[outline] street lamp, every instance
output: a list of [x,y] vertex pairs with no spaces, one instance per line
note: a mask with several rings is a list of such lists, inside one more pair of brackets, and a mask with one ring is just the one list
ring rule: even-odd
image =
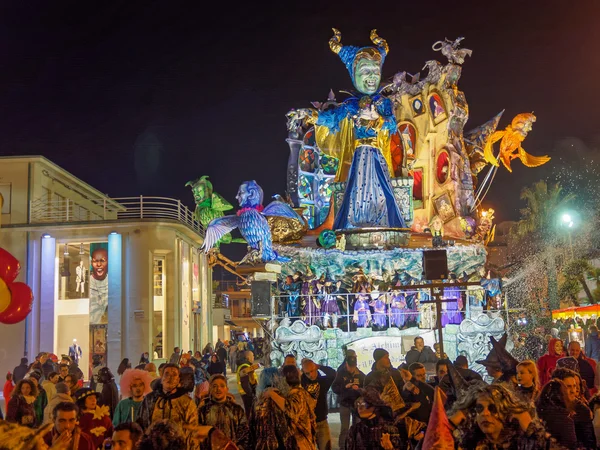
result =
[[561,217],[561,223],[564,228],[566,228],[569,240],[569,244],[571,256],[571,259],[574,259],[574,254],[573,250],[571,230],[573,229],[575,224],[573,215],[570,213],[563,213]]

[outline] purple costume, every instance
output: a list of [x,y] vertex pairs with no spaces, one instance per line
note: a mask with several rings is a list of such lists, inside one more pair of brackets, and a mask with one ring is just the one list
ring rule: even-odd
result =
[[376,300],[371,302],[370,305],[374,308],[373,319],[374,324],[378,326],[378,327],[382,327],[386,326],[386,306],[385,302],[381,300],[381,297],[378,297]]
[[462,320],[461,314],[459,306],[459,301],[461,301],[461,294],[459,288],[453,287],[448,288],[444,288],[444,299],[448,300],[452,299],[454,301],[444,302],[442,305],[443,312],[442,313],[442,326],[445,326],[449,324],[460,324]]
[[403,327],[406,322],[406,315],[404,314],[406,311],[406,303],[404,295],[397,293],[393,294],[391,306],[391,326],[395,326],[399,328]]
[[316,323],[320,316],[320,312],[317,306],[318,300],[317,296],[315,295],[318,291],[316,284],[317,284],[317,281],[311,281],[306,283],[303,290],[306,295],[304,298],[305,303],[303,309],[304,320],[307,325],[312,325]]
[[358,327],[366,327],[370,321],[371,317],[370,309],[368,301],[370,297],[368,294],[358,294],[357,299],[354,305],[354,320],[357,324]]

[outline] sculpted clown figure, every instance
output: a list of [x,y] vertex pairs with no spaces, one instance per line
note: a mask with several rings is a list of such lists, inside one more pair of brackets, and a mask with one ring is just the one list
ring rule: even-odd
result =
[[336,181],[347,181],[346,190],[334,223],[334,229],[345,229],[371,227],[389,227],[402,228],[406,226],[394,197],[390,182],[392,167],[390,144],[391,135],[398,131],[391,100],[379,93],[382,66],[389,49],[386,41],[379,37],[374,29],[371,33],[371,39],[375,46],[361,48],[341,45],[341,33],[334,28],[334,36],[329,42],[331,50],[338,55],[348,70],[357,94],[336,107],[325,111],[317,111],[313,109],[302,109],[288,113],[288,128],[295,129],[302,120],[315,125],[317,143],[321,152],[339,159]]

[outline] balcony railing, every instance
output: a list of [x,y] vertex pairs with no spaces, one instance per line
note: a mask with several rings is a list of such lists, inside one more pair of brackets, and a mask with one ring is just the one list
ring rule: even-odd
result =
[[44,197],[30,202],[30,223],[60,223],[129,220],[166,220],[178,222],[187,226],[200,235],[204,236],[204,228],[193,216],[193,212],[180,202],[182,201],[169,198],[141,196],[137,197],[86,199],[78,203],[66,198],[48,200]]

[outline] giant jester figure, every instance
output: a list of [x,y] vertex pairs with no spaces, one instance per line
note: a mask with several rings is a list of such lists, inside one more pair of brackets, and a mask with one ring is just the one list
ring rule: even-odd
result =
[[277,261],[286,262],[288,258],[278,256],[272,247],[272,237],[266,216],[281,216],[301,220],[296,212],[283,202],[275,201],[263,208],[263,189],[253,180],[244,182],[239,188],[236,198],[241,208],[235,215],[225,216],[212,220],[206,230],[205,238],[202,248],[207,252],[216,245],[223,236],[238,227],[248,246],[248,254],[242,259],[241,263],[249,263]]
[[371,38],[376,47],[366,47],[342,46],[341,33],[333,28],[334,36],[329,42],[331,50],[338,55],[346,67],[358,93],[335,108],[322,111],[311,109],[302,109],[288,113],[288,128],[295,129],[302,120],[315,125],[317,143],[322,152],[339,159],[336,181],[347,181],[345,194],[334,221],[334,230],[371,227],[382,227],[405,228],[405,223],[393,194],[390,179],[392,168],[390,145],[391,136],[398,130],[391,100],[381,94],[379,88],[383,63],[389,50],[387,43],[372,29]]

